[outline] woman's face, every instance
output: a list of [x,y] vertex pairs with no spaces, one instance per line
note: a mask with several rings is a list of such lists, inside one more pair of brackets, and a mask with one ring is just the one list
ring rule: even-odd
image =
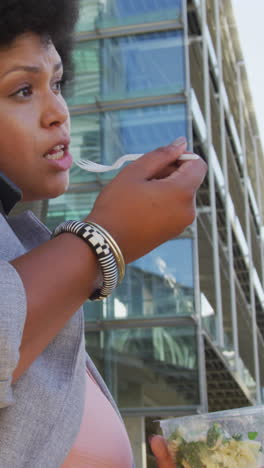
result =
[[23,192],[23,200],[28,201],[56,197],[66,190],[69,180],[69,169],[72,164],[72,158],[68,150],[70,142],[70,120],[67,106],[60,92],[60,83],[63,71],[60,57],[52,43],[44,43],[39,36],[32,33],[28,33],[20,36],[7,48],[0,49],[0,171],[10,178]]

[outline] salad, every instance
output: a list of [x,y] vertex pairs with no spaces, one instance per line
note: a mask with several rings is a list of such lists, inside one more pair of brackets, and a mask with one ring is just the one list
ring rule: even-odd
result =
[[173,460],[178,468],[264,468],[262,448],[261,443],[256,440],[258,432],[248,432],[245,436],[238,432],[229,434],[223,426],[219,423],[215,422],[209,426],[206,431],[201,431],[199,435],[192,433],[184,427],[179,426],[169,437],[167,441],[169,450]]

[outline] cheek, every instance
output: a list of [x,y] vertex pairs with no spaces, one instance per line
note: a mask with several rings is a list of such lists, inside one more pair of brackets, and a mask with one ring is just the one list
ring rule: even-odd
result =
[[0,170],[6,173],[7,176],[14,179],[21,170],[30,156],[33,152],[33,142],[31,137],[32,131],[32,127],[30,133],[28,127],[22,119],[13,121],[10,117],[6,120],[0,119],[1,136],[0,137]]
[[28,147],[30,138],[25,136],[29,133],[23,124],[21,126],[21,123],[16,125],[12,124],[10,125],[6,124],[2,125],[0,121],[1,132],[0,143],[0,152],[1,156],[3,155],[15,157],[16,154],[25,152],[26,148]]
[[5,116],[0,112],[0,126],[1,130],[0,145],[0,149],[2,146],[9,147],[12,143],[12,146],[17,143],[17,146],[21,145],[21,142],[26,139],[25,137],[30,135],[34,132],[34,128],[32,128],[33,122],[32,116],[31,116],[24,112],[24,113],[17,111],[8,109],[8,111]]

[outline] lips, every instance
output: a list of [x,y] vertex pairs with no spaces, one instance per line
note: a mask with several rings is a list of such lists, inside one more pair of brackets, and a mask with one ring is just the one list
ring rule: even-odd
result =
[[57,145],[45,155],[45,158],[55,160],[63,158],[65,150],[65,146],[63,145]]
[[65,154],[68,149],[70,141],[68,140],[70,139],[65,139],[65,140],[58,143],[48,150],[44,155],[45,158],[51,160],[58,160],[63,158]]

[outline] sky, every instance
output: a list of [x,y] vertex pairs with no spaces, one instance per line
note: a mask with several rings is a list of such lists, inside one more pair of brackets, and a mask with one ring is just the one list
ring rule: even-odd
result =
[[232,0],[233,8],[239,33],[241,46],[244,56],[249,82],[250,89],[252,94],[255,109],[260,133],[262,141],[262,146],[264,150],[264,21],[264,0]]

